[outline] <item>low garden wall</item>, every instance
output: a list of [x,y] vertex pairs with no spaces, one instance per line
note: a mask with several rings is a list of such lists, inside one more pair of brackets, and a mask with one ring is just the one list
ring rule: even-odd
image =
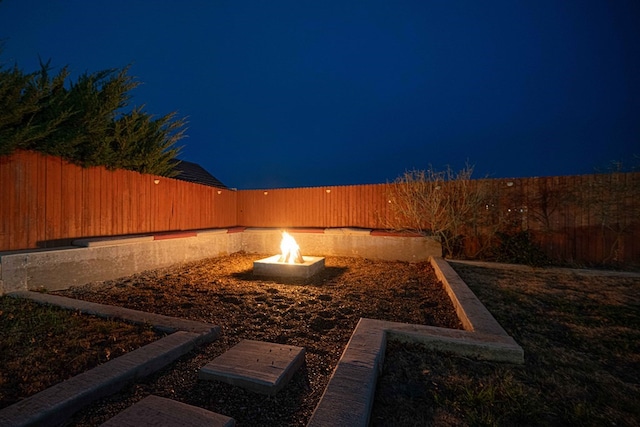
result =
[[[30,290],[58,290],[95,281],[110,280],[148,270],[243,251],[250,253],[275,254],[280,252],[281,229],[270,229],[232,228],[170,233],[75,240],[73,246],[47,250],[35,250],[0,253],[0,295],[11,292]],[[347,256],[381,260],[426,261],[431,256],[441,256],[441,244],[432,238],[406,234],[395,234],[363,229],[338,228],[334,229],[319,229],[289,230],[300,246],[303,256]]]

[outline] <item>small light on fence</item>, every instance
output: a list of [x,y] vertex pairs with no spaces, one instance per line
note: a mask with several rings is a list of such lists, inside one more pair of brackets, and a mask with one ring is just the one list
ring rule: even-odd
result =
[[510,181],[505,184],[509,187],[510,187],[514,185],[515,184],[511,181]]
[[388,200],[388,203],[390,204],[393,202],[390,200]]
[[221,190],[217,190],[217,194],[221,194],[223,192]]
[[330,193],[331,191],[331,189],[326,189],[326,191],[325,189],[326,193]]
[[264,195],[268,195],[268,191],[264,191]]
[[158,179],[154,179],[153,183],[154,182],[155,185],[156,183],[156,185],[159,184],[160,180]]

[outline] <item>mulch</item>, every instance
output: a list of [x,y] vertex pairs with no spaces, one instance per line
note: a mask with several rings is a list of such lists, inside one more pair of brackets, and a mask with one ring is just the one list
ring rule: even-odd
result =
[[[115,280],[90,284],[55,293],[69,297],[220,325],[223,331],[222,338],[212,343],[198,348],[161,371],[87,407],[76,415],[68,425],[79,426],[96,426],[150,394],[172,399],[232,417],[241,425],[283,426],[306,425],[360,317],[452,328],[462,328],[449,298],[427,262],[415,263],[375,261],[357,258],[327,257],[325,270],[308,279],[277,279],[253,276],[253,261],[270,255],[236,254],[146,272]],[[198,380],[199,369],[243,339],[259,340],[305,347],[306,361],[287,386],[275,396],[269,397],[219,382]]]

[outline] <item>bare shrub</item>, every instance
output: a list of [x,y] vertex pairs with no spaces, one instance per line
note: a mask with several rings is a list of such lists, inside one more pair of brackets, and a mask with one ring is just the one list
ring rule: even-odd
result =
[[487,227],[495,218],[491,217],[488,207],[491,202],[490,194],[486,192],[486,187],[471,179],[474,167],[467,164],[462,170],[455,172],[448,165],[445,170],[439,171],[430,166],[427,170],[412,170],[405,173],[390,184],[388,198],[390,205],[389,213],[386,219],[386,227],[397,230],[409,230],[438,237],[442,244],[444,256],[456,256],[463,253],[465,238],[482,236],[487,243]]

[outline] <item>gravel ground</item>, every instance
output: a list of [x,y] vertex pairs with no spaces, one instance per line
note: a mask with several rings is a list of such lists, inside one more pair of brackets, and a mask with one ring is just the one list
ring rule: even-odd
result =
[[[80,426],[96,426],[150,394],[169,398],[233,417],[238,425],[287,426],[306,425],[353,330],[361,317],[461,329],[452,304],[428,263],[381,262],[355,258],[327,257],[325,270],[309,279],[276,279],[252,276],[252,262],[270,255],[237,254],[200,261],[169,268],[150,271],[117,280],[89,284],[56,293],[64,296],[221,325],[224,333],[219,340],[195,350],[163,370],[124,389],[115,395],[98,401],[77,414],[67,425]],[[211,360],[223,353],[242,339],[251,339],[306,347],[306,362],[287,386],[274,397],[268,397],[219,382],[198,380],[198,370]]]

